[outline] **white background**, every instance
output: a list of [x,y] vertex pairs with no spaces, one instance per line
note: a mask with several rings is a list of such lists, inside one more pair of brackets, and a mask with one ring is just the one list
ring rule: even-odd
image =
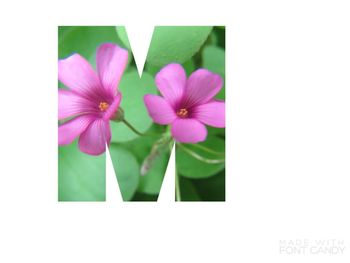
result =
[[[50,1],[21,1],[1,4],[1,61],[0,198],[0,262],[226,262],[349,262],[350,238],[349,226],[350,178],[350,21],[348,1],[238,1],[228,5],[229,1],[147,1],[128,3],[117,1],[61,1],[56,4]],[[57,25],[77,25],[140,25],[152,24],[157,25],[226,25],[227,76],[227,202],[223,203],[57,203]],[[279,241],[298,239],[330,239],[344,240],[346,248],[343,255],[287,255],[279,253]]]

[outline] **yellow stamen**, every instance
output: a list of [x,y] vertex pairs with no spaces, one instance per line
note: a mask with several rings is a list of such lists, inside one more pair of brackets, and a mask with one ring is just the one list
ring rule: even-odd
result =
[[108,109],[109,105],[108,103],[104,102],[100,102],[99,107],[100,111],[106,111]]
[[184,118],[188,117],[188,112],[186,108],[183,108],[177,111],[177,115],[182,118]]

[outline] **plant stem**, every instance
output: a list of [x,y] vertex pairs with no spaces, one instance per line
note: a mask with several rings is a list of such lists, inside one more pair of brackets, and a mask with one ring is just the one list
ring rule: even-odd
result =
[[194,158],[198,160],[209,164],[213,164],[224,163],[225,161],[225,159],[209,159],[202,156],[194,152],[186,147],[182,144],[181,143],[177,143],[178,146],[183,150]]
[[135,133],[142,136],[143,134],[144,136],[144,134],[140,132],[135,128],[125,119],[123,119],[122,122]]
[[212,154],[219,155],[225,155],[225,153],[223,152],[219,152],[212,149],[211,149],[199,144],[192,144],[192,146],[207,152]]
[[161,136],[161,134],[149,133],[143,133],[139,131],[133,126],[125,119],[122,119],[121,121],[136,134],[140,135],[141,136]]
[[176,201],[181,201],[181,197],[180,184],[180,179],[176,168],[175,171],[175,185]]

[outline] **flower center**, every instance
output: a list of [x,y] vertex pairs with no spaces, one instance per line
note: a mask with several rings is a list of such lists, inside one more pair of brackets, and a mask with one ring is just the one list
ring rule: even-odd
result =
[[181,109],[177,111],[177,115],[181,118],[187,118],[188,116],[188,110],[185,108],[181,108]]
[[99,107],[100,111],[106,111],[108,109],[109,105],[108,103],[104,102],[100,102]]

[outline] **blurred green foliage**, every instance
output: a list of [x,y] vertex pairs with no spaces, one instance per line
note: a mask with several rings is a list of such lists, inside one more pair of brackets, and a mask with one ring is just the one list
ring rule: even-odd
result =
[[[155,74],[165,65],[172,62],[182,63],[188,76],[197,68],[203,67],[221,75],[225,80],[225,27],[156,27],[147,58],[144,72],[141,79],[138,76],[126,32],[124,27],[115,27],[95,26],[91,27],[77,26],[63,26],[58,28],[58,54],[60,59],[75,53],[82,54],[95,68],[95,60],[96,50],[99,45],[106,42],[112,42],[129,49],[129,63],[120,83],[119,87],[123,96],[121,106],[124,110],[126,119],[142,132],[151,132],[160,134],[165,131],[165,127],[153,124],[147,113],[142,99],[145,94],[158,94],[154,81]],[[121,192],[124,200],[137,201],[156,201],[160,190],[169,157],[169,151],[162,151],[152,158],[151,167],[147,170],[145,175],[141,177],[141,170],[145,159],[149,157],[153,145],[161,137],[141,137],[135,134],[122,123],[111,122],[112,134],[112,142],[110,148],[110,152]],[[77,143],[75,142],[70,145],[59,147],[59,160],[58,197],[60,201],[105,201],[105,154],[97,157],[87,155],[79,151]],[[199,161],[177,147],[176,152],[177,169],[180,177],[181,201],[225,201],[225,164],[207,164]],[[219,152],[225,152],[225,129],[207,127],[209,136],[203,145]],[[207,158],[218,158],[210,154],[186,143],[186,147]],[[225,89],[223,88],[216,98],[225,99]],[[60,82],[58,88],[65,88]]]
[[105,201],[105,154],[98,156],[92,156],[82,153],[78,148],[77,141],[69,145],[59,147],[58,162],[58,199],[62,201]]
[[[122,97],[121,106],[124,111],[125,117],[138,131],[142,132],[146,132],[150,128],[152,124],[152,120],[149,116],[143,101],[143,96],[146,94],[157,94],[157,90],[152,75],[146,72],[143,73],[140,80],[138,73],[135,68],[130,68],[129,71],[124,74],[119,84],[119,89],[122,93]],[[138,135],[131,131],[125,124],[121,123],[111,122],[112,136],[112,142],[123,142],[132,140],[138,137]]]

